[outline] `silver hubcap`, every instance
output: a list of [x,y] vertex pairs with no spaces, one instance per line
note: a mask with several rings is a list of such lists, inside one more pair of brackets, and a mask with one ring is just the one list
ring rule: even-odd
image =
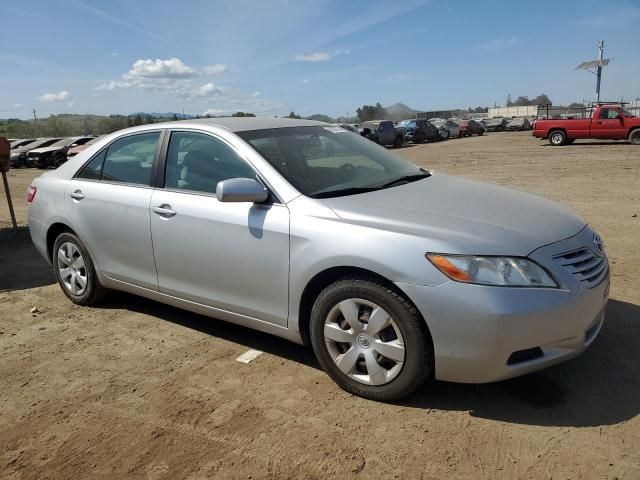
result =
[[563,138],[561,134],[557,133],[554,133],[552,136],[552,142],[556,144],[557,144],[561,143]]
[[67,290],[74,295],[82,295],[86,289],[87,283],[87,274],[83,257],[77,247],[73,243],[65,242],[61,244],[57,254],[57,266],[62,283]]
[[325,342],[330,356],[341,371],[352,379],[364,384],[373,385],[381,385],[391,382],[401,371],[405,357],[405,349],[403,337],[396,323],[385,310],[376,304],[362,299],[353,298],[341,301],[331,309],[325,321],[324,330]]

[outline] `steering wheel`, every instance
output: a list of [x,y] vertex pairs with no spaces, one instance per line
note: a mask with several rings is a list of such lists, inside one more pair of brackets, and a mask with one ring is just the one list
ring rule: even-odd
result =
[[354,169],[355,167],[353,164],[349,163],[345,163],[338,168],[341,170],[350,171]]

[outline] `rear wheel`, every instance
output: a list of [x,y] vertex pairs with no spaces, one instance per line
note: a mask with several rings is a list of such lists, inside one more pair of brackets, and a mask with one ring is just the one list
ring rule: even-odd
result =
[[108,291],[99,283],[93,262],[86,248],[76,235],[68,232],[64,232],[58,236],[54,244],[52,257],[55,272],[58,282],[66,296],[74,303],[85,306],[91,305],[101,300]]
[[394,148],[399,148],[402,146],[403,140],[401,136],[397,136],[394,141],[394,145],[393,143]]
[[331,378],[343,389],[353,394],[375,400],[391,401],[405,397],[418,388],[433,371],[433,348],[425,322],[409,301],[374,278],[363,277],[343,279],[327,287],[318,297],[314,304],[311,316],[311,338],[314,351],[321,365]]
[[636,145],[640,145],[640,129],[635,129],[630,133],[629,138],[629,142],[632,144]]
[[560,146],[565,144],[566,140],[566,134],[561,130],[553,130],[549,135],[549,143],[553,146]]
[[53,166],[54,168],[58,168],[61,165],[66,161],[66,157],[62,154],[57,154],[53,162]]

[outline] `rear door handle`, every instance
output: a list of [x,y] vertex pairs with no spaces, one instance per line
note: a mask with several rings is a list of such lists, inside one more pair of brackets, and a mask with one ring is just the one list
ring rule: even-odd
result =
[[71,193],[70,192],[70,197],[74,199],[79,201],[85,198],[85,197],[81,191],[82,190],[77,190]]
[[176,211],[172,210],[170,205],[166,204],[161,204],[163,205],[152,207],[152,211],[157,214],[163,217],[167,218],[172,217],[176,215]]

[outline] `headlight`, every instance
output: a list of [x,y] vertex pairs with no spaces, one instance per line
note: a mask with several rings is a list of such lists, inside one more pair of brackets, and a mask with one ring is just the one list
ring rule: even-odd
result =
[[531,260],[517,257],[491,257],[437,254],[430,253],[425,256],[435,267],[451,279],[459,282],[493,286],[534,287],[550,287],[555,288],[559,286],[544,269]]

